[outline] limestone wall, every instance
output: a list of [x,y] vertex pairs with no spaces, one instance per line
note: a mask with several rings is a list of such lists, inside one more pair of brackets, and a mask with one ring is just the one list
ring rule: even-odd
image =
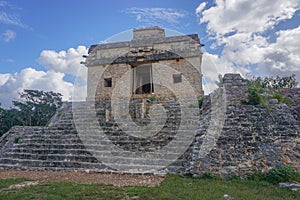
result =
[[[192,87],[193,91],[188,94],[189,96],[194,95],[201,98],[204,95],[202,85],[202,74],[201,70],[202,54],[200,41],[197,34],[167,37],[166,38],[164,30],[158,27],[151,27],[149,28],[135,29],[132,41],[93,45],[90,47],[88,56],[86,60],[86,65],[88,69],[87,99],[90,100],[101,98],[112,97],[112,92],[119,83],[119,81],[123,81],[122,86],[125,90],[132,91],[133,82],[133,75],[130,69],[146,64],[152,65],[153,73],[154,93],[159,96],[172,96],[172,88],[177,88],[184,84]],[[183,84],[179,83],[173,84],[173,74],[182,76]],[[112,87],[104,87],[104,78],[112,78]],[[124,76],[128,71],[129,75],[125,81]],[[183,92],[190,91],[182,89]],[[163,85],[164,82],[168,85]]]

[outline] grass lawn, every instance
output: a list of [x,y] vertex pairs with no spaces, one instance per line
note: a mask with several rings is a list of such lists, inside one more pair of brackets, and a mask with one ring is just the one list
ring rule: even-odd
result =
[[[63,182],[49,183],[45,183],[34,186],[30,186],[18,189],[4,190],[0,192],[0,199],[10,200],[23,199],[108,199],[173,199],[186,199],[191,200],[195,199],[214,200],[223,199],[224,194],[234,197],[235,200],[263,200],[267,199],[272,200],[300,200],[300,192],[292,191],[269,184],[265,182],[261,182],[246,180],[234,180],[206,179],[182,177],[178,175],[167,175],[166,179],[162,182],[160,186],[154,187],[117,187],[101,184],[82,184]],[[2,179],[0,182],[0,189],[7,188],[9,185],[22,182],[25,179]]]

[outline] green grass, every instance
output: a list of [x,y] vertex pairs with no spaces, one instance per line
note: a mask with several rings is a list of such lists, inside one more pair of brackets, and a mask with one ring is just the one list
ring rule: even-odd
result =
[[0,179],[0,190],[4,188],[6,188],[10,186],[11,185],[21,183],[26,181],[27,180],[23,178],[19,178],[17,179]]
[[[216,178],[211,179],[207,179],[184,177],[177,175],[167,175],[166,179],[162,182],[160,186],[154,187],[117,187],[101,184],[80,184],[63,182],[53,183],[46,183],[35,186],[31,186],[19,189],[15,189],[7,191],[2,191],[0,194],[0,199],[56,199],[127,199],[179,199],[183,199],[194,200],[192,199],[222,200],[224,194],[228,194],[238,200],[291,200],[300,199],[300,193],[283,188],[279,188],[274,185],[251,180],[224,180]],[[10,183],[14,183],[15,179],[9,179]]]

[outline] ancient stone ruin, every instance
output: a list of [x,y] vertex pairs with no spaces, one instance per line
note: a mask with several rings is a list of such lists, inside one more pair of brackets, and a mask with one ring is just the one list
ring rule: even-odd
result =
[[[48,127],[14,127],[0,138],[0,169],[36,170],[56,170],[98,172],[159,173],[189,173],[197,175],[207,172],[224,176],[235,174],[244,177],[260,171],[283,165],[290,165],[300,170],[300,119],[299,114],[300,88],[282,91],[291,98],[291,106],[276,103],[267,108],[262,105],[246,105],[242,103],[248,96],[247,82],[238,74],[226,74],[222,86],[206,97],[203,93],[201,65],[202,59],[201,44],[197,35],[189,35],[166,37],[164,30],[158,27],[135,29],[132,41],[95,45],[91,46],[85,63],[88,69],[87,101],[83,102],[65,102],[52,119]],[[198,100],[203,103],[199,109]]]
[[124,88],[129,95],[134,97],[148,96],[154,93],[157,96],[170,96],[174,95],[168,88],[164,87],[163,83],[168,83],[178,87],[181,82],[187,81],[193,88],[195,94],[199,97],[203,97],[201,66],[202,54],[200,40],[196,34],[170,37],[166,37],[164,29],[157,27],[134,29],[132,41],[96,45],[92,45],[89,50],[89,54],[86,63],[88,70],[88,90],[87,99],[92,100],[99,98],[111,98],[114,87],[121,81]]

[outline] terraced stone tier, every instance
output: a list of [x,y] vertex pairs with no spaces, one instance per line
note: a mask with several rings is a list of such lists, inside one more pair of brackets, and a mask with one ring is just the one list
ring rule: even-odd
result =
[[[72,109],[71,103],[64,103],[62,107],[51,120],[49,126],[45,127],[14,127],[0,139],[2,146],[0,154],[0,169],[48,170],[89,171],[115,171],[120,168],[124,171],[135,173],[153,172],[167,167],[163,164],[167,161],[172,162],[174,152],[178,150],[174,148],[164,152],[163,159],[154,159],[139,157],[141,152],[147,151],[150,153],[162,148],[172,140],[177,132],[178,126],[176,122],[177,118],[172,109],[180,111],[180,107],[173,102],[168,105],[171,111],[168,115],[169,119],[164,127],[159,134],[152,139],[149,138],[143,139],[136,138],[125,133],[120,127],[121,124],[114,121],[105,121],[104,116],[95,114],[94,106],[86,102],[76,103],[76,110]],[[100,127],[104,131],[109,140],[101,138],[97,133]],[[74,111],[80,114],[80,118],[76,120],[76,128],[73,117]],[[160,120],[161,116],[157,114],[153,114],[151,120]],[[122,152],[112,150],[109,145],[116,145]],[[185,140],[184,136],[182,139],[174,142],[178,147]],[[129,159],[123,159],[128,157],[130,153],[135,152],[137,156]],[[138,129],[134,131],[134,127],[127,127],[134,134],[138,134]],[[189,131],[189,126],[180,131]],[[78,134],[76,130],[79,130],[86,134]],[[102,163],[113,163],[110,167]],[[96,116],[96,123],[92,124],[88,122],[95,120]],[[197,123],[198,118],[195,118],[193,123]]]

